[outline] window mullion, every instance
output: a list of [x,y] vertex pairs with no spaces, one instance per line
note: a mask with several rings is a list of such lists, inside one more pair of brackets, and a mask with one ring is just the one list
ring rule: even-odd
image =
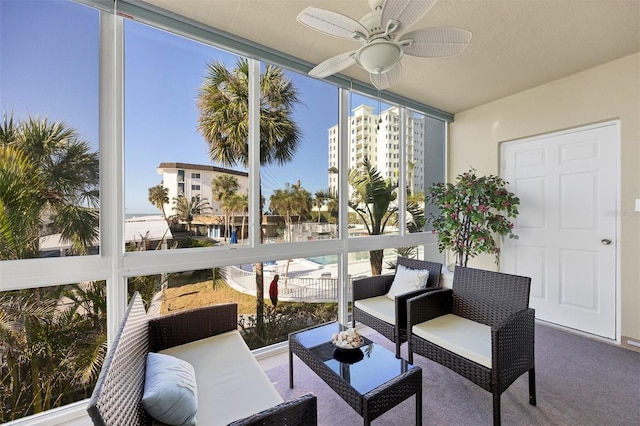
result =
[[262,220],[260,205],[261,184],[260,181],[260,62],[254,59],[249,59],[249,103],[248,107],[249,115],[248,147],[249,161],[249,209],[250,213],[249,218],[251,225],[249,229],[249,237],[251,247],[257,247],[260,243]]
[[339,211],[338,215],[339,233],[339,237],[342,242],[342,252],[338,259],[338,274],[339,278],[338,305],[338,319],[341,324],[348,324],[348,278],[348,215],[349,209],[348,205],[349,191],[348,177],[349,163],[349,111],[350,107],[349,102],[349,91],[345,89],[339,89],[339,118],[338,131],[339,135],[338,144],[338,191]]
[[398,185],[398,196],[397,200],[398,210],[398,227],[399,235],[403,236],[407,233],[406,230],[406,202],[407,174],[408,170],[407,163],[407,152],[406,123],[407,117],[406,108],[402,107],[399,107],[399,140]]
[[101,257],[106,259],[110,266],[110,273],[107,282],[107,332],[109,343],[115,336],[126,307],[127,297],[126,278],[121,274],[124,254],[124,188],[123,133],[124,98],[123,94],[124,74],[124,56],[123,19],[116,14],[100,11],[100,77],[99,95],[100,113],[99,117],[100,139],[100,155],[101,235]]

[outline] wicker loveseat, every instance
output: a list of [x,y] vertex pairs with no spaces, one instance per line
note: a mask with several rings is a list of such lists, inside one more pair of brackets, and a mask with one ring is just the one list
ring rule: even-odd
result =
[[400,347],[402,343],[407,341],[407,333],[406,322],[407,318],[406,303],[409,298],[439,288],[442,264],[434,262],[398,257],[396,269],[400,265],[412,270],[428,270],[429,272],[425,288],[418,289],[395,296],[394,300],[386,297],[395,279],[395,275],[383,275],[367,277],[353,281],[352,293],[353,297],[353,324],[354,328],[357,321],[372,328],[396,344],[396,356],[400,357]]
[[534,353],[534,310],[529,308],[530,278],[526,277],[463,267],[455,267],[452,289],[442,289],[410,299],[408,303],[408,339],[409,361],[413,362],[413,353],[421,355],[449,368],[493,394],[493,421],[495,425],[500,424],[500,395],[519,377],[527,371],[529,380],[529,404],[536,405]]
[[247,425],[251,424],[270,425],[317,425],[317,401],[315,395],[309,394],[284,402],[267,377],[237,330],[237,304],[217,305],[153,318],[147,315],[140,297],[136,292],[129,305],[115,340],[106,358],[88,406],[88,411],[95,425],[119,426],[152,425],[152,420],[141,403],[145,382],[146,357],[150,351],[169,354],[186,361],[193,366],[197,387],[197,423],[206,426],[222,424]]

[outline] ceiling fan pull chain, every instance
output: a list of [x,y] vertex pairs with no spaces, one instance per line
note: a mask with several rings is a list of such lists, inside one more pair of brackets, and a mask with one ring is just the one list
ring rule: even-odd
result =
[[377,129],[379,132],[380,128],[380,124],[382,123],[381,112],[381,104],[380,91],[378,88],[378,122]]

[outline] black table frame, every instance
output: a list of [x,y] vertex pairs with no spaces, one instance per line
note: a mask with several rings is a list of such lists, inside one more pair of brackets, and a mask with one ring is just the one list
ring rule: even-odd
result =
[[[293,389],[293,353],[297,356],[355,410],[363,418],[365,426],[370,425],[370,422],[408,398],[414,394],[416,398],[416,426],[422,426],[422,370],[417,366],[412,365],[406,372],[400,374],[378,387],[362,395],[338,374],[325,364],[323,359],[319,358],[297,339],[301,334],[329,324],[324,324],[289,334],[289,387]],[[377,346],[374,350],[391,352],[365,338],[365,344],[372,343]],[[327,343],[330,343],[331,336],[327,335]],[[346,329],[343,325],[339,327]]]

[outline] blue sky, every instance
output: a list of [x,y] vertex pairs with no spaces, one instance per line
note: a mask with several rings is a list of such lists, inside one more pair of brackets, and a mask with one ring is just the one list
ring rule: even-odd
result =
[[[236,57],[215,48],[131,21],[125,22],[125,213],[158,213],[148,201],[148,188],[160,183],[162,177],[155,171],[160,162],[187,162],[201,164],[213,164],[208,157],[207,145],[197,131],[196,97],[208,62],[221,59],[229,68],[235,65]],[[98,11],[67,1],[28,1],[0,0],[0,108],[9,115],[12,111],[15,119],[38,116],[64,122],[75,130],[97,150],[98,146]],[[287,71],[299,91],[303,104],[296,108],[294,116],[303,132],[302,144],[293,162],[282,167],[270,166],[261,170],[264,194],[300,179],[303,187],[312,192],[327,187],[327,129],[337,123],[337,88],[326,83]]]

